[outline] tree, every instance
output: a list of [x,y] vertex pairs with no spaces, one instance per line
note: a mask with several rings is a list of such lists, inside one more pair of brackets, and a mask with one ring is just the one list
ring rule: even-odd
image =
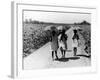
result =
[[84,20],[84,21],[79,24],[83,25],[90,25],[90,23]]

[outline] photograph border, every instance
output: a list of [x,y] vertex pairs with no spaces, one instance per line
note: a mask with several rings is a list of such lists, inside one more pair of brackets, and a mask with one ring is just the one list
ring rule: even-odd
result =
[[[96,55],[92,54],[95,56],[93,58],[92,56],[93,62],[93,63],[91,67],[81,68],[80,67],[79,71],[77,71],[79,67],[77,68],[59,69],[60,68],[56,69],[53,69],[34,70],[31,71],[23,70],[21,66],[22,66],[22,53],[19,52],[23,51],[20,49],[23,49],[18,47],[22,45],[22,40],[21,42],[22,37],[21,37],[22,35],[22,31],[20,30],[22,30],[20,26],[23,26],[22,19],[20,18],[23,18],[23,10],[24,10],[28,7],[28,11],[30,8],[30,10],[34,10],[33,8],[34,6],[38,8],[42,7],[44,7],[40,9],[41,11],[41,9],[45,10],[45,7],[47,10],[47,6],[48,7],[52,9],[55,8],[53,9],[57,8],[57,11],[60,7],[60,10],[66,9],[70,10],[69,9],[76,11],[77,13],[79,9],[80,12],[82,12],[81,8],[82,10],[83,8],[83,12],[90,12],[88,13],[92,14],[93,17],[91,19],[92,22],[90,23],[92,23],[91,28],[92,29],[92,25],[93,26],[95,25],[96,27],[96,8],[93,8],[79,7],[63,6],[49,5],[32,4],[29,4],[14,2],[13,1],[11,6],[12,8],[11,12],[12,14],[11,23],[12,21],[11,25],[12,23],[12,51],[11,58],[12,58],[11,62],[12,60],[11,64],[12,62],[11,67],[11,75],[13,78],[22,77],[29,77],[36,76],[55,75],[65,74],[66,76],[66,73],[68,74],[77,73],[95,72],[96,70]],[[95,33],[92,33],[93,32],[96,32],[92,30],[93,31],[90,33],[93,35],[95,35]],[[94,50],[92,47],[91,52],[94,52]],[[92,42],[93,40],[93,36],[91,36]],[[91,48],[93,45],[91,42],[92,45]],[[20,23],[21,25],[18,24]],[[66,71],[67,71],[67,72],[63,72]],[[29,7],[27,6],[31,6]],[[22,15],[21,13],[22,11]],[[60,72],[62,73],[59,73]],[[46,74],[47,73],[49,74]],[[28,75],[29,74],[31,75]]]

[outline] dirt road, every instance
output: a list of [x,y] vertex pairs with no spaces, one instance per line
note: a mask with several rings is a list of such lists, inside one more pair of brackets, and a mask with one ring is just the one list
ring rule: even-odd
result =
[[[53,61],[52,58],[51,53],[51,49],[50,42],[45,45],[30,55],[28,57],[24,58],[24,63],[23,61],[24,67],[24,69],[39,69],[48,68],[52,68],[67,67],[75,67],[86,66],[90,66],[91,64],[91,59],[84,56],[75,56],[77,57],[73,56],[73,53],[72,43],[73,29],[75,28],[71,27],[66,33],[68,36],[68,40],[67,42],[68,46],[68,50],[70,50],[66,52],[66,57],[65,59],[61,59],[61,54],[59,49],[58,51],[58,55],[60,59],[58,60]],[[84,44],[83,46],[82,44],[79,48],[78,46],[78,50],[77,54],[86,54],[83,49]],[[84,39],[83,41],[81,34],[80,36],[83,42],[81,43],[84,43]]]

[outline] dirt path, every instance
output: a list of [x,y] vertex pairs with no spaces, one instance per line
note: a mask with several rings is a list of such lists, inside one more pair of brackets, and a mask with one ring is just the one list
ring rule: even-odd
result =
[[[51,49],[50,42],[45,45],[30,55],[28,57],[24,58],[24,69],[36,69],[51,68],[66,67],[75,67],[79,66],[77,67],[82,66],[89,66],[91,62],[90,58],[85,57],[81,56],[76,56],[78,57],[73,56],[72,45],[72,44],[73,29],[74,29],[73,27],[71,28],[66,32],[68,35],[68,40],[67,42],[68,46],[68,50],[70,50],[66,52],[66,57],[65,59],[61,59],[61,54],[59,49],[58,51],[58,55],[60,59],[58,60],[53,61],[51,55]],[[82,47],[85,45],[81,45],[82,46],[78,47],[78,53],[76,54],[83,54],[82,51]],[[81,34],[80,37],[81,38],[83,42],[81,43],[83,44],[84,42],[84,40],[83,40]]]

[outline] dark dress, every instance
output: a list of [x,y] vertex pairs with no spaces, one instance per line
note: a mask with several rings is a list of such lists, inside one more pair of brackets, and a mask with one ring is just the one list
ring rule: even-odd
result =
[[57,51],[58,49],[58,36],[56,30],[54,36],[51,32],[51,47],[52,51]]

